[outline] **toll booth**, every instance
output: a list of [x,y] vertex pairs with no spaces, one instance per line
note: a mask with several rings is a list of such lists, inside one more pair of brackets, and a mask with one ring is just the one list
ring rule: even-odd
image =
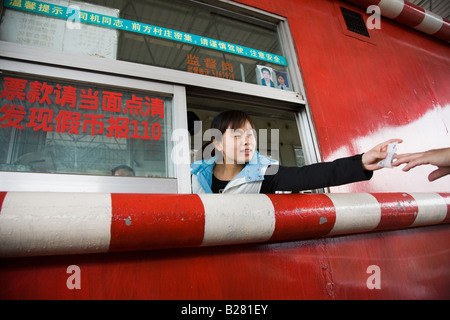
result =
[[[426,178],[433,169],[426,165],[404,173],[400,168],[377,170],[369,181],[325,188],[272,194],[192,195],[190,166],[209,137],[208,130],[215,115],[225,110],[243,110],[254,120],[259,152],[285,166],[303,166],[363,153],[388,138],[403,138],[397,152],[404,153],[449,147],[450,109],[450,71],[448,6],[438,14],[411,2],[369,0],[191,1],[142,0],[38,1],[4,0],[1,7],[0,40],[0,299],[201,299],[249,300],[346,299],[448,299],[450,295],[449,252],[450,182],[448,176],[431,183]],[[118,168],[129,170],[126,176],[114,174]]]

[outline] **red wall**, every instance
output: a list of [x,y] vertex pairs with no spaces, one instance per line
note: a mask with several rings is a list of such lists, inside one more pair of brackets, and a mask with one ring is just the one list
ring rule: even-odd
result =
[[[319,146],[324,160],[329,160],[366,151],[381,142],[391,138],[402,138],[405,142],[398,147],[398,153],[414,152],[434,148],[450,146],[450,45],[385,18],[381,19],[381,29],[369,30],[371,36],[370,43],[345,35],[339,19],[338,4],[368,16],[364,10],[337,0],[239,0],[239,2],[271,12],[287,18],[294,40],[308,99],[316,129]],[[354,192],[359,191],[381,192],[400,191],[449,191],[450,177],[431,183],[427,182],[427,175],[432,171],[431,167],[421,167],[404,174],[399,168],[377,172],[371,182],[336,188],[332,191]]]
[[[347,236],[278,244],[251,245],[237,245],[217,247],[118,253],[7,259],[0,260],[0,299],[207,299],[250,299],[254,300],[271,299],[450,299],[450,285],[448,244],[450,240],[449,224],[438,226]],[[80,267],[80,289],[68,289],[66,282],[73,273],[66,270],[71,264]],[[367,273],[368,267],[373,265],[380,267],[380,289],[368,289],[367,281],[374,271]],[[175,315],[182,311],[170,309],[163,311]]]

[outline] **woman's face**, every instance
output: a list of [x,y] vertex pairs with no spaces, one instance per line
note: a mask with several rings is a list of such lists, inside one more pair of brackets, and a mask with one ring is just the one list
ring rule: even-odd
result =
[[222,142],[215,142],[217,149],[223,153],[224,164],[228,164],[232,163],[239,164],[245,164],[251,160],[255,151],[256,142],[256,138],[251,124],[247,121],[244,126],[238,129],[234,129],[228,128],[223,135]]

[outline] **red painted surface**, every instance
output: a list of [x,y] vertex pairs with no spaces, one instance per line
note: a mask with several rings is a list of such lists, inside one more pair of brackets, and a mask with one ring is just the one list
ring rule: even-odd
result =
[[1,211],[2,205],[5,197],[7,193],[5,192],[0,192],[0,213]]
[[[308,195],[284,195],[281,197],[274,195],[268,195],[272,201],[275,211],[276,219],[275,230],[270,241],[278,241],[296,239],[305,239],[324,236],[330,232],[334,225],[336,218],[336,214],[334,206],[331,200],[325,195],[316,195],[312,196]],[[293,210],[296,207],[300,209]]]
[[[400,228],[403,226],[411,225],[414,221],[418,213],[418,205],[413,197],[405,193],[400,196],[397,194],[372,194],[381,204],[381,218],[380,222],[378,226],[375,230],[385,230],[395,228]],[[399,199],[403,198],[403,201],[399,201]]]
[[[450,278],[448,244],[450,240],[450,225],[440,225],[431,227],[408,229],[278,244],[249,245],[116,253],[88,255],[3,259],[0,264],[0,299],[245,299],[450,299]],[[81,289],[69,290],[65,284],[69,276],[66,269],[70,265],[78,265],[81,270]],[[366,282],[370,275],[366,269],[372,265],[379,265],[381,273],[381,289],[368,289]]]
[[448,35],[450,34],[450,22],[446,21],[448,22],[443,25],[443,27],[434,35],[437,37],[443,39],[448,39]]
[[[444,42],[389,19],[381,18],[381,29],[368,30],[371,37],[367,42],[347,35],[343,30],[339,18],[338,6],[343,6],[362,14],[365,19],[369,17],[362,8],[336,0],[284,0],[280,1],[262,0],[237,0],[242,3],[286,17],[293,36],[298,58],[323,160],[332,160],[342,156],[365,152],[377,144],[390,138],[401,138],[405,141],[398,147],[398,152],[405,153],[450,146],[450,65],[450,46]],[[331,189],[335,192],[424,192],[429,191],[448,192],[450,177],[430,184],[426,176],[434,169],[421,166],[405,174],[400,168],[375,173],[371,181]]]
[[134,195],[124,194],[112,194],[112,215],[110,251],[139,250],[158,248],[177,247],[181,242],[187,247],[200,245],[203,239],[204,226],[205,220],[204,215],[203,204],[197,195],[152,195],[138,194]]
[[424,9],[417,6],[413,4],[409,4],[404,7],[404,8],[397,19],[395,20],[401,23],[413,26],[417,26],[418,25],[422,22],[425,11]]

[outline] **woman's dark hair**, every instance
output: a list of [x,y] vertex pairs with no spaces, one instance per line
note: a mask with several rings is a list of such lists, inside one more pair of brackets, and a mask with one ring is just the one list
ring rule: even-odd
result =
[[[243,127],[247,121],[251,124],[252,128],[254,128],[254,124],[248,114],[242,111],[236,110],[231,110],[227,111],[224,111],[213,118],[210,129],[216,129],[224,134],[227,129],[238,129]],[[205,158],[205,159],[209,158],[209,154],[205,157],[204,152],[206,148],[212,144],[213,139],[221,139],[221,137],[212,137],[210,142],[205,143],[202,147],[200,158]],[[212,148],[210,153],[211,157],[215,155],[215,150],[216,149]]]
[[126,165],[120,165],[116,167],[111,170],[113,177],[115,174],[115,172],[122,169],[123,170],[129,171],[132,175],[133,176],[135,176],[135,171],[130,167]]
[[238,129],[243,127],[247,121],[254,127],[254,123],[253,122],[248,115],[248,114],[242,111],[234,110],[229,110],[231,111],[226,111],[219,114],[213,119],[211,125],[211,129],[217,129],[223,134],[229,128],[234,129]]

